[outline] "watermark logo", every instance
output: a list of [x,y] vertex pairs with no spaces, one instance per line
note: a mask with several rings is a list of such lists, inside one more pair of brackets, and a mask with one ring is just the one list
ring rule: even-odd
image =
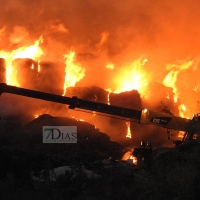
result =
[[43,126],[43,143],[77,143],[77,127],[75,126]]

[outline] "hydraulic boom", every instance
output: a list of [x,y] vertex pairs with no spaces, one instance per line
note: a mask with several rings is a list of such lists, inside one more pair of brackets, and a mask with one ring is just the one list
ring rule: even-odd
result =
[[152,124],[158,126],[164,127],[168,129],[172,129],[182,131],[187,131],[189,125],[191,121],[190,119],[187,119],[179,117],[164,113],[159,113],[150,111],[146,109],[138,110],[131,109],[102,103],[91,101],[81,99],[76,97],[77,96],[72,97],[68,97],[37,91],[8,85],[4,83],[0,83],[0,95],[3,93],[8,93],[29,97],[44,100],[69,105],[69,109],[73,109],[77,108],[87,110],[94,111],[110,115],[117,116],[122,118],[126,118],[127,120],[136,122],[144,124],[144,123],[148,124]]

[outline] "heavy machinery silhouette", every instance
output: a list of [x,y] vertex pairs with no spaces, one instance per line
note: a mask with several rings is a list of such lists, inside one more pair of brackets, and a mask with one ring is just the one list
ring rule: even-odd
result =
[[[8,85],[4,83],[0,83],[0,95],[3,93],[9,93],[29,97],[49,101],[63,104],[67,104],[69,109],[76,109],[76,108],[93,111],[104,114],[127,119],[125,120],[131,121],[142,124],[149,124],[166,128],[167,130],[169,140],[170,138],[170,130],[184,131],[184,135],[182,139],[173,141],[176,147],[186,144],[191,141],[197,140],[200,133],[200,113],[194,115],[193,119],[188,119],[175,116],[171,115],[167,113],[163,113],[153,112],[146,109],[138,110],[131,109],[102,103],[80,99],[75,96],[71,97],[67,97],[28,89],[12,86]],[[142,160],[148,160],[148,159],[152,153],[152,147],[150,142],[141,142],[141,148],[135,148],[133,154],[135,156]]]

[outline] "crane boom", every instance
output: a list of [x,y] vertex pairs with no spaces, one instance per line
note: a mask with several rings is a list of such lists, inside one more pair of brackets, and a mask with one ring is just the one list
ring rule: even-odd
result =
[[73,109],[77,108],[87,110],[93,111],[119,117],[126,118],[127,120],[136,122],[144,124],[151,124],[162,127],[182,131],[187,131],[189,125],[191,121],[190,119],[183,118],[164,113],[153,112],[146,109],[138,110],[111,105],[106,104],[93,101],[84,100],[76,97],[76,96],[72,97],[68,97],[39,91],[28,89],[18,87],[5,84],[6,83],[0,83],[0,95],[3,93],[9,93],[24,96],[43,100],[60,103],[69,105],[69,109]]
[[43,100],[65,104],[69,105],[69,108],[72,109],[78,108],[88,110],[94,111],[102,113],[121,117],[139,121],[141,116],[141,111],[122,107],[117,106],[109,105],[102,103],[91,101],[80,99],[74,96],[75,97],[67,97],[54,94],[27,89],[8,85],[4,83],[0,83],[0,95],[3,93],[9,93],[24,96]]
[[[173,141],[176,147],[180,145],[185,144],[190,141],[196,138],[199,138],[200,132],[200,114],[194,115],[193,119],[188,119],[175,116],[165,113],[152,112],[146,109],[138,110],[111,105],[106,104],[92,101],[85,100],[75,97],[77,96],[71,97],[67,97],[34,90],[27,89],[8,85],[4,83],[0,83],[0,95],[3,93],[8,93],[39,99],[63,104],[67,104],[69,109],[74,109],[76,108],[93,111],[110,115],[117,117],[124,118],[128,121],[132,121],[137,122],[143,124],[151,124],[156,126],[160,126],[168,129],[172,129],[185,132],[184,137],[180,140],[175,140]],[[142,157],[144,161],[149,159],[152,154],[152,147],[150,143],[142,143],[143,146],[140,148],[134,148],[133,155],[139,159],[140,161]],[[170,138],[170,131],[167,131],[169,140]]]

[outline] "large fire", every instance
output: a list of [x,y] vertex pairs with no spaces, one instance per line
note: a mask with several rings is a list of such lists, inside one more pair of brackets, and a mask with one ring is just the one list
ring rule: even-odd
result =
[[[115,67],[114,64],[109,64],[105,67],[113,70],[112,83],[107,91],[109,91],[108,96],[108,104],[110,104],[109,97],[111,91],[118,93],[126,91],[137,90],[140,92],[141,96],[145,96],[142,90],[143,87],[148,85],[148,83],[152,81],[152,79],[149,74],[145,71],[144,66],[147,62],[147,58],[144,59],[141,58],[134,60],[127,63],[115,71]],[[43,53],[43,49],[39,46],[43,41],[43,37],[40,37],[39,39],[33,42],[33,45],[27,46],[22,46],[9,52],[2,50],[0,52],[0,56],[6,60],[6,82],[11,85],[20,86],[17,80],[17,71],[13,71],[12,67],[12,63],[14,59],[21,58],[29,58],[34,60],[38,60],[38,73],[40,72],[41,68],[40,64]],[[67,87],[74,87],[81,80],[88,77],[85,76],[86,68],[82,67],[82,64],[76,61],[76,52],[71,50],[68,54],[64,54],[65,66],[66,64],[65,72],[63,72],[64,83],[63,88],[63,95],[65,95]],[[163,81],[163,85],[173,88],[174,96],[174,102],[176,103],[178,98],[180,98],[179,88],[177,87],[178,76],[181,72],[196,66],[193,65],[194,61],[187,61],[180,64],[176,64],[166,65],[166,70],[169,71]],[[180,115],[182,117],[186,117],[184,113],[186,111],[186,107],[183,103],[179,105]],[[127,137],[131,137],[130,128],[129,122],[127,122]],[[31,69],[34,69],[34,65],[32,65]],[[198,88],[199,86],[194,87]]]
[[[168,64],[167,63],[166,68],[169,72],[166,76],[163,81],[163,83],[165,86],[173,88],[174,96],[174,102],[176,103],[180,97],[180,92],[178,86],[177,87],[178,76],[182,71],[186,71],[188,69],[197,67],[195,66],[197,65],[193,63],[195,62],[191,60],[189,61],[182,61],[177,64]],[[187,111],[186,105],[184,105],[181,101],[181,103],[178,107],[179,111],[179,114],[181,117],[190,118],[185,115],[185,113],[186,109]],[[181,98],[183,98],[182,96]]]
[[179,96],[179,92],[178,89],[176,85],[177,79],[178,74],[182,71],[186,70],[191,67],[192,67],[193,63],[193,61],[187,61],[185,62],[180,62],[182,63],[175,65],[177,64],[168,64],[166,65],[166,69],[170,71],[166,76],[163,81],[163,83],[165,86],[172,87],[173,89],[174,95],[175,93],[174,100],[176,103]]
[[[146,105],[157,108],[154,103],[160,104],[170,108],[178,116],[191,118],[194,113],[199,111],[200,91],[200,82],[198,74],[200,73],[199,40],[200,30],[198,25],[200,8],[197,4],[188,0],[184,1],[178,1],[172,4],[166,1],[164,6],[158,2],[144,1],[129,1],[125,3],[117,2],[113,0],[109,3],[105,3],[104,0],[91,2],[87,0],[79,4],[74,1],[44,1],[39,7],[37,3],[26,4],[24,0],[19,0],[16,4],[6,3],[1,5],[0,19],[0,57],[6,60],[5,79],[6,83],[15,86],[28,87],[21,79],[32,79],[28,76],[19,76],[20,66],[14,67],[15,59],[29,58],[35,62],[29,68],[38,74],[43,74],[39,84],[45,85],[44,90],[53,91],[53,86],[59,87],[60,95],[67,95],[67,89],[71,87],[88,87],[94,85],[108,91],[105,102],[110,105],[110,94],[128,91],[137,90],[143,99],[142,106]],[[153,82],[159,83],[164,89],[168,87],[172,89],[173,95],[167,90],[163,92],[156,88],[152,98],[149,97],[149,85]],[[131,138],[130,122],[126,121],[127,137]],[[3,73],[3,66],[0,65],[0,73]],[[45,61],[52,62],[47,64],[43,67]],[[31,83],[38,82],[35,78]],[[45,71],[49,70],[44,77]],[[96,117],[95,111],[92,116]],[[33,84],[28,86],[34,88]]]
[[139,58],[126,64],[119,69],[119,72],[118,70],[115,76],[114,74],[114,86],[112,87],[116,88],[114,92],[117,93],[119,93],[125,91],[130,91],[135,89],[136,90],[140,91],[140,89],[144,86],[148,85],[148,81],[149,79],[148,75],[143,68],[143,67],[147,61],[147,59],[143,59]]
[[70,51],[69,54],[65,55],[64,56],[66,60],[66,65],[65,74],[66,72],[64,86],[64,91],[63,95],[65,95],[67,87],[74,87],[78,81],[80,81],[85,75],[85,70],[80,64],[76,64],[75,61],[75,53],[74,51]]

